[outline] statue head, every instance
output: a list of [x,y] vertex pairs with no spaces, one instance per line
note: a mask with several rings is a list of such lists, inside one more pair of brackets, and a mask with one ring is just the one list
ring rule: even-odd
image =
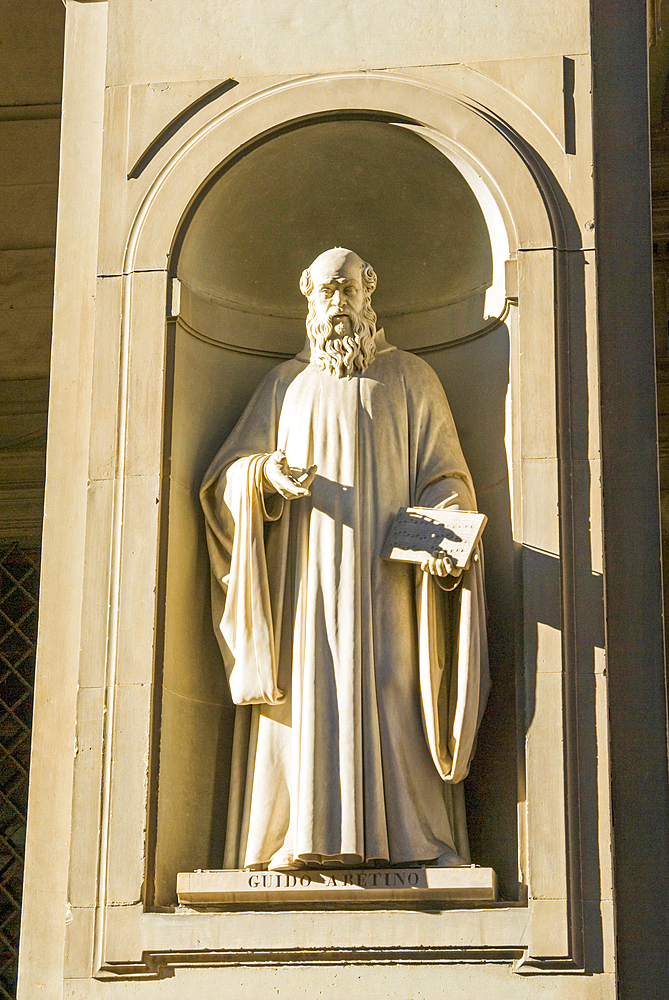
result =
[[323,253],[301,274],[300,289],[308,300],[307,331],[311,346],[311,361],[330,374],[339,377],[350,376],[355,371],[363,372],[374,359],[375,352],[376,315],[371,305],[371,296],[377,284],[376,275],[372,267],[351,250],[337,247]]

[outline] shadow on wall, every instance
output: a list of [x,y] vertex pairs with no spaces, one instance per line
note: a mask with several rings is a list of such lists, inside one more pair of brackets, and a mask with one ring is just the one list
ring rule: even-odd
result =
[[484,536],[488,632],[492,690],[479,732],[476,753],[465,787],[472,859],[478,864],[494,867],[498,874],[502,896],[519,898],[517,817],[518,781],[516,697],[515,574],[508,464],[505,443],[505,410],[509,372],[509,330],[503,323],[488,334],[467,343],[454,343],[445,350],[421,354],[436,369],[446,392],[475,485],[479,509],[489,517]]

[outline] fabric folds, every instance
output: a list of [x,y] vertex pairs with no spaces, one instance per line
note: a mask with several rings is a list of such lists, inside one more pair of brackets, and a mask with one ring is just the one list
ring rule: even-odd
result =
[[[474,492],[445,396],[434,370],[416,356],[385,348],[364,373],[340,380],[298,359],[276,367],[263,381],[206,475],[201,492],[212,570],[212,615],[234,702],[253,706],[245,780],[230,792],[239,798],[243,818],[237,864],[248,867],[290,867],[310,863],[410,862],[433,859],[451,850],[468,859],[461,780],[467,775],[489,686],[482,559],[475,560],[451,593],[414,566],[380,559],[381,546],[399,506],[457,505],[475,510]],[[292,468],[319,467],[308,497],[287,501],[263,493],[262,469],[267,456],[280,447]]]

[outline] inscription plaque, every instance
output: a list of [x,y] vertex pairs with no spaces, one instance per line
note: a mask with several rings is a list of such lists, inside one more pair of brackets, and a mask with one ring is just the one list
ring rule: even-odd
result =
[[394,901],[410,904],[420,902],[454,902],[495,901],[497,897],[496,875],[493,869],[474,866],[457,867],[302,870],[288,871],[201,871],[179,874],[177,878],[177,892],[180,903],[199,905],[270,902],[278,903],[320,901],[355,902]]

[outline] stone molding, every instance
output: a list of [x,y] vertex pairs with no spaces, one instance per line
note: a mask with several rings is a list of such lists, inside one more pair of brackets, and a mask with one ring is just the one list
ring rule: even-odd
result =
[[[98,677],[105,721],[99,747],[102,782],[101,817],[94,895],[74,911],[71,935],[92,934],[95,976],[152,976],[156,969],[180,965],[302,961],[350,961],[351,948],[268,948],[260,930],[245,938],[249,946],[201,950],[200,917],[148,912],[136,900],[144,879],[150,716],[155,609],[130,597],[154,592],[160,535],[161,462],[168,262],[189,199],[210,176],[258,136],[265,138],[298,113],[315,116],[362,106],[377,114],[401,114],[440,133],[444,146],[471,160],[485,176],[521,260],[518,297],[524,312],[517,337],[539,339],[545,391],[535,417],[521,390],[519,433],[533,438],[527,456],[516,462],[516,476],[525,479],[526,506],[537,472],[555,499],[555,511],[541,528],[517,510],[517,534],[534,552],[553,551],[562,559],[562,634],[549,626],[544,645],[535,652],[546,663],[546,689],[528,737],[528,810],[535,810],[546,771],[534,778],[535,763],[551,748],[566,747],[550,765],[552,787],[568,789],[528,826],[529,938],[523,932],[528,915],[524,907],[493,904],[477,913],[489,932],[475,931],[465,947],[443,929],[440,948],[421,942],[390,947],[403,936],[399,923],[386,945],[370,946],[361,935],[355,949],[370,961],[424,961],[433,952],[437,961],[461,961],[471,954],[496,960],[518,959],[517,971],[574,971],[583,968],[578,773],[575,737],[579,724],[576,693],[579,637],[573,610],[578,601],[579,571],[573,546],[573,459],[569,447],[573,283],[582,257],[581,229],[548,161],[561,155],[552,136],[539,130],[539,151],[517,129],[473,98],[455,94],[433,82],[387,73],[350,74],[287,81],[218,112],[215,100],[209,107],[211,118],[160,164],[157,156],[141,177],[146,193],[137,203],[123,248],[102,230],[95,411],[111,414],[104,429],[98,426],[96,437],[107,444],[93,448],[90,475],[101,494],[89,509],[89,532],[110,542],[108,591],[91,594],[91,600],[110,604],[107,637],[100,636],[104,675]],[[231,936],[232,925],[248,925],[250,914],[208,913],[206,923],[216,935]],[[538,312],[534,284],[556,308]],[[495,165],[514,185],[492,177],[481,161]],[[538,419],[546,426],[540,442],[529,426]],[[266,913],[260,922],[267,929],[273,914]],[[526,365],[537,348],[522,352]],[[549,355],[557,344],[555,372]],[[448,138],[457,123],[458,141]],[[561,425],[559,452],[555,418]],[[556,520],[559,493],[562,524]],[[133,653],[128,646],[129,629],[133,635]],[[523,118],[522,108],[509,117]],[[121,743],[124,731],[134,737]]]
[[[577,750],[583,724],[583,685],[592,684],[593,648],[602,638],[586,634],[575,609],[593,601],[591,567],[582,565],[584,523],[591,523],[582,469],[598,456],[593,412],[574,399],[575,386],[597,385],[594,356],[584,353],[584,236],[592,211],[587,191],[570,182],[559,142],[525,107],[481,76],[459,67],[419,77],[385,72],[348,73],[286,81],[259,92],[239,87],[206,109],[209,119],[189,136],[178,134],[161,148],[136,180],[127,181],[110,149],[105,160],[96,325],[93,412],[99,415],[90,445],[87,538],[87,576],[79,704],[79,737],[92,751],[75,762],[75,810],[96,808],[101,820],[94,853],[88,833],[73,837],[68,974],[144,978],[181,965],[351,961],[353,943],[317,946],[325,915],[313,909],[295,922],[312,949],[292,946],[272,913],[224,912],[205,915],[150,912],[141,901],[147,875],[147,826],[151,795],[152,713],[157,610],[152,598],[159,578],[162,509],[166,501],[162,451],[167,362],[165,328],[167,291],[179,235],[198,190],[249,146],[296,122],[363,108],[372,116],[399,115],[438,136],[443,148],[478,172],[503,219],[511,253],[518,256],[518,307],[511,305],[513,405],[516,409],[513,460],[515,537],[523,546],[525,662],[533,676],[536,710],[527,735],[523,771],[527,784],[523,871],[529,885],[529,902],[442,912],[435,944],[418,913],[410,933],[390,914],[374,946],[361,922],[354,948],[368,962],[517,960],[517,972],[573,972],[584,969],[581,774]],[[119,135],[128,107],[127,87],[108,98],[109,135]],[[540,592],[535,565],[561,564],[561,589]],[[100,622],[99,607],[110,607],[107,621]]]

